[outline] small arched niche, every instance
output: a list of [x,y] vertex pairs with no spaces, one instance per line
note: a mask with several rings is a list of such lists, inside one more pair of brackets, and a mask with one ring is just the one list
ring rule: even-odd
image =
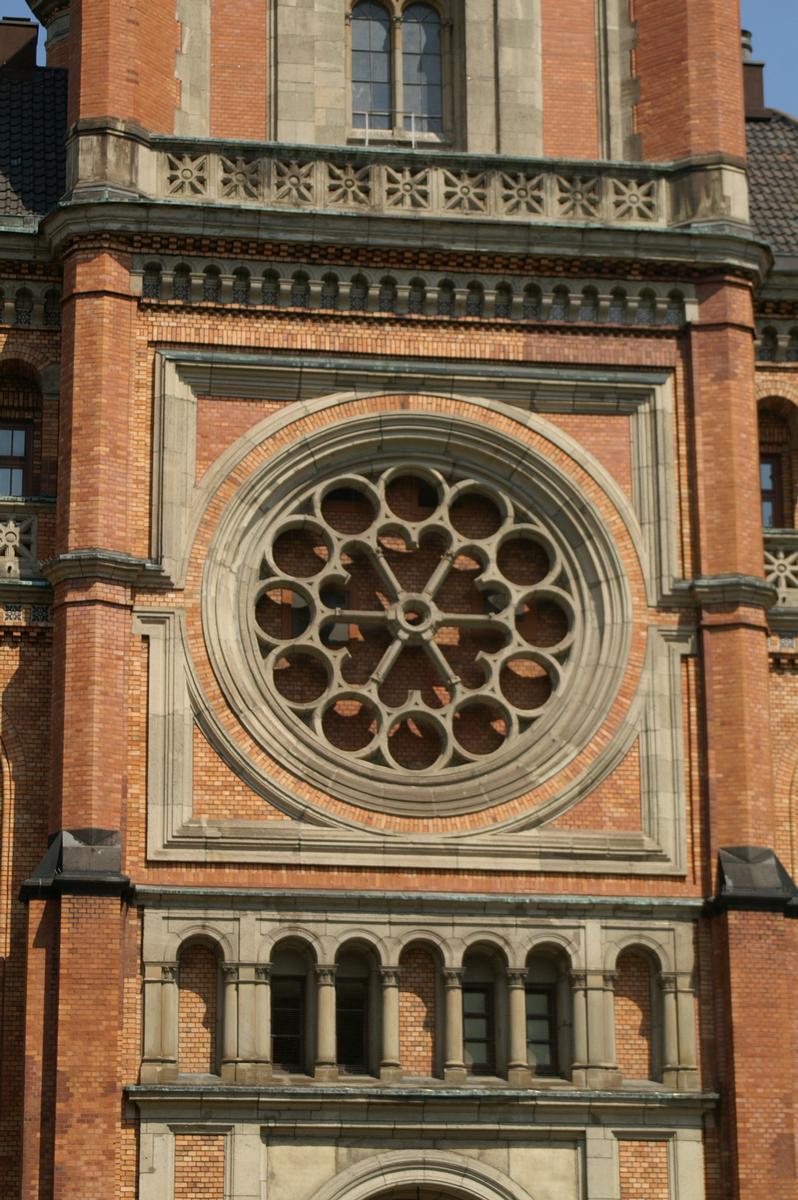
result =
[[272,1061],[274,1073],[312,1075],[315,1055],[316,1000],[314,982],[315,955],[309,945],[298,938],[289,938],[278,943],[272,952],[270,979],[271,983],[271,1013]]
[[623,950],[617,959],[615,986],[615,1036],[617,1065],[625,1079],[652,1081],[660,1078],[662,1069],[661,1036],[661,996],[658,984],[659,964],[646,948],[634,946]]
[[400,1060],[405,1076],[424,1078],[443,1076],[443,1026],[442,965],[438,948],[420,939],[412,942],[403,949],[399,960],[400,974]]
[[219,1074],[219,1051],[221,1043],[222,997],[220,978],[220,954],[215,944],[208,939],[196,938],[182,944],[178,956],[178,1069],[181,1074]]

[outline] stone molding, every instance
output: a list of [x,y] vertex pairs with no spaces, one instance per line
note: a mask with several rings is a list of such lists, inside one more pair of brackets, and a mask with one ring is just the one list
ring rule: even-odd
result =
[[316,1200],[365,1200],[391,1190],[423,1185],[425,1189],[448,1191],[453,1188],[457,1195],[469,1200],[532,1200],[530,1193],[501,1172],[483,1162],[465,1162],[461,1156],[445,1151],[404,1150],[386,1152],[357,1164],[339,1174],[317,1193]]
[[[577,372],[566,382],[552,372],[492,373],[488,365],[477,378],[472,368],[412,363],[369,364],[342,362],[272,360],[199,354],[159,357],[156,366],[156,427],[154,468],[153,549],[172,577],[182,578],[188,547],[207,503],[239,458],[286,421],[340,399],[392,390],[414,390],[496,397],[479,401],[494,409],[510,400],[513,421],[536,422],[524,409],[626,413],[632,418],[636,515],[611,479],[570,440],[547,424],[545,434],[594,474],[621,512],[637,546],[655,603],[660,582],[670,585],[676,556],[672,474],[664,468],[673,461],[671,395],[668,376],[593,378]],[[642,733],[645,748],[661,743],[650,772],[644,765],[644,834],[559,833],[541,827],[522,834],[523,825],[476,837],[407,839],[335,826],[326,816],[306,814],[300,831],[293,821],[201,823],[191,817],[192,731],[194,720],[242,779],[291,816],[293,810],[268,787],[222,731],[205,704],[185,653],[182,618],[176,610],[141,608],[136,628],[151,639],[150,674],[151,689],[148,846],[152,858],[178,859],[188,854],[203,861],[262,861],[268,856],[298,853],[303,862],[327,862],[331,853],[350,862],[370,861],[377,849],[392,862],[425,860],[429,866],[451,863],[451,854],[494,870],[538,864],[551,869],[667,872],[681,869],[683,834],[680,727],[662,724],[679,711],[661,687],[643,688],[621,737],[598,760],[593,771],[557,799],[558,808],[568,807],[609,774]],[[284,414],[268,420],[234,445],[194,488],[195,394],[206,389],[212,371],[214,395],[298,399]],[[649,642],[650,670],[666,669],[670,689],[679,695],[678,658],[693,649],[689,632],[679,644],[662,633]],[[329,400],[324,395],[341,382],[356,388]],[[544,821],[553,811],[548,807],[536,817]]]
[[[391,411],[350,417],[304,434],[299,444],[271,457],[245,481],[225,509],[204,561],[201,620],[208,653],[223,693],[249,734],[294,776],[361,809],[424,817],[432,799],[438,816],[485,810],[516,797],[521,778],[542,782],[566,766],[596,732],[611,708],[626,665],[631,627],[630,599],[615,545],[593,503],[546,457],[529,447],[521,460],[513,437],[448,413]],[[527,530],[546,545],[551,566],[541,593],[552,596],[570,619],[560,662],[553,651],[539,656],[555,683],[553,694],[525,736],[517,713],[493,684],[487,683],[474,695],[503,709],[508,729],[506,743],[491,756],[462,754],[463,764],[446,767],[458,750],[451,727],[456,704],[471,702],[455,683],[451,705],[425,718],[440,728],[440,768],[419,773],[381,764],[373,756],[339,753],[315,728],[311,730],[291,711],[268,680],[254,619],[261,556],[269,540],[292,523],[294,510],[306,511],[304,496],[344,478],[354,485],[374,463],[402,470],[411,446],[413,467],[433,478],[451,499],[472,483],[504,513],[522,515],[514,530]],[[390,720],[418,713],[412,701],[396,714],[383,713],[374,687],[358,689],[381,718],[373,749],[391,762],[386,744]],[[497,561],[486,539],[487,575],[501,587]],[[311,630],[321,603],[307,580],[303,585],[311,610]],[[330,696],[348,692],[340,678],[330,684]],[[443,517],[435,526],[449,529],[458,547],[462,539]],[[521,640],[509,639],[507,653],[520,653]],[[531,426],[545,436],[547,431],[532,417]],[[513,612],[524,590],[513,591]],[[400,589],[399,607],[411,602]],[[492,618],[504,630],[501,612]],[[556,589],[548,576],[560,579]]]

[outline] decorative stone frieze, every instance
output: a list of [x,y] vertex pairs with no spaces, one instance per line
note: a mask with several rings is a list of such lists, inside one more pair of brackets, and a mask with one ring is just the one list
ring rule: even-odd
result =
[[207,304],[256,310],[279,309],[368,314],[381,317],[474,318],[509,321],[677,328],[692,320],[698,310],[693,286],[658,281],[631,285],[597,277],[571,280],[523,275],[465,274],[344,268],[318,264],[216,260],[201,262],[137,255],[134,261],[133,284],[145,303]]

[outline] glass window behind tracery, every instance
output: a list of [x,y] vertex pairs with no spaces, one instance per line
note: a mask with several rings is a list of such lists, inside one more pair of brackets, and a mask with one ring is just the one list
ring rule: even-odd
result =
[[426,4],[411,4],[404,10],[402,31],[403,43],[403,78],[404,124],[406,129],[412,129],[414,120],[416,132],[443,133],[441,29],[440,17],[434,8]]
[[393,128],[391,53],[391,22],[387,10],[372,0],[365,0],[355,6],[352,13],[352,93],[353,127],[386,130]]

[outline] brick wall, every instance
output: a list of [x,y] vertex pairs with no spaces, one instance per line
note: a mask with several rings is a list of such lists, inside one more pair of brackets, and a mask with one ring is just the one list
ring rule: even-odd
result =
[[594,0],[542,0],[543,115],[544,127],[544,154],[550,157],[596,159],[599,155],[598,106],[596,68],[596,8]]
[[186,947],[179,957],[179,1070],[184,1073],[216,1073],[218,1069],[217,1036],[219,969],[217,956],[209,947],[196,943]]
[[436,961],[431,952],[423,947],[411,947],[404,951],[400,959],[400,1062],[408,1075],[432,1076],[435,1070],[436,994]]
[[220,1135],[188,1134],[175,1134],[174,1171],[174,1200],[225,1200],[225,1138]]
[[651,969],[648,959],[640,954],[626,952],[619,957],[617,965],[617,977],[615,985],[615,1019],[617,1064],[624,1076],[631,1079],[650,1079],[652,1074],[652,1030]]
[[267,6],[264,0],[212,0],[211,19],[211,136],[220,138],[265,140],[267,136]]
[[620,1200],[669,1200],[670,1195],[669,1176],[668,1143],[664,1141],[623,1139],[619,1143],[620,1171]]

